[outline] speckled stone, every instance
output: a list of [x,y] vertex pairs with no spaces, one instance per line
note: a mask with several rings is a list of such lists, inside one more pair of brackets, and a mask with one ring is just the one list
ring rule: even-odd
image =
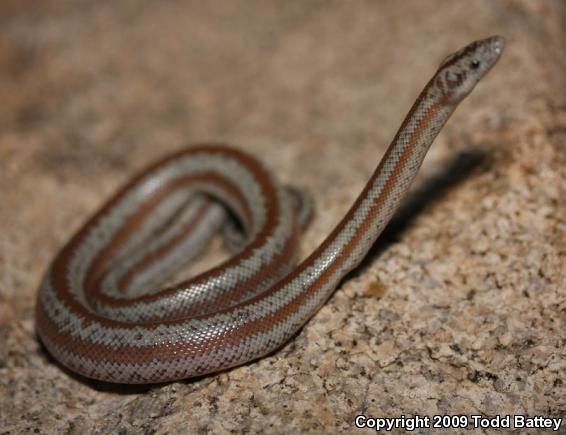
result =
[[[227,1],[147,1],[79,2],[4,0],[0,12],[0,433],[282,433],[355,431],[354,418],[359,414],[377,417],[447,414],[562,416],[566,415],[566,292],[565,287],[566,67],[563,27],[566,5],[559,0],[536,0],[456,2],[443,0],[329,2]],[[434,145],[403,209],[359,269],[351,274],[321,311],[282,350],[253,363],[214,376],[157,386],[114,386],[78,379],[55,364],[37,342],[34,332],[34,302],[40,277],[58,248],[117,186],[150,161],[187,143],[207,141],[234,143],[265,160],[283,179],[310,189],[319,210],[303,241],[306,256],[336,224],[365,182],[421,88],[445,55],[469,42],[496,33],[507,37],[505,57],[455,114]]]

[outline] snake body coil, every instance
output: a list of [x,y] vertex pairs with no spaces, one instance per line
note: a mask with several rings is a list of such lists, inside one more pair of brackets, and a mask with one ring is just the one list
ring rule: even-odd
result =
[[[396,210],[421,164],[430,145],[457,105],[496,62],[503,48],[503,38],[495,36],[471,44],[446,58],[414,104],[376,170],[350,210],[327,238],[308,258],[292,269],[300,227],[291,195],[254,159],[242,152],[225,146],[199,146],[184,150],[155,164],[128,183],[86,223],[53,260],[40,287],[36,309],[37,331],[49,352],[61,363],[73,371],[91,378],[123,383],[149,383],[188,378],[229,368],[260,357],[281,346],[325,303],[343,276],[359,264]],[[224,221],[225,208],[237,217],[247,238],[239,253],[221,265],[189,281],[156,291],[155,284],[201,248]]]

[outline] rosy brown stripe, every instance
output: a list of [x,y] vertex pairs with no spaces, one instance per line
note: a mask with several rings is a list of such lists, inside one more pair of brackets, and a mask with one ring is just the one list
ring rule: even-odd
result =
[[[120,279],[117,284],[120,292],[124,293],[126,288],[130,285],[134,277],[142,271],[146,269],[153,264],[156,263],[169,252],[180,245],[183,240],[196,229],[197,226],[202,223],[211,207],[210,203],[204,203],[199,208],[194,217],[188,222],[184,223],[178,235],[174,237],[157,249],[143,258],[126,272]],[[99,280],[98,285],[101,285],[101,280]]]

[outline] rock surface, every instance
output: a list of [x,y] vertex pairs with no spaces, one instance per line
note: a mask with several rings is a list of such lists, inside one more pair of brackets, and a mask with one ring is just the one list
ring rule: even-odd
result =
[[[0,433],[259,433],[337,432],[354,430],[355,415],[390,417],[444,414],[564,416],[566,412],[565,174],[566,110],[565,4],[558,0],[452,2],[448,1],[271,2],[251,1],[197,2],[4,0],[0,12]],[[302,242],[305,256],[325,237],[356,197],[414,99],[445,55],[469,42],[492,34],[503,34],[508,41],[503,59],[455,114],[431,150],[406,205],[361,267],[346,279],[331,299],[291,342],[271,356],[218,375],[164,385],[136,387],[112,386],[75,378],[52,362],[34,336],[34,303],[40,277],[59,247],[115,188],[148,162],[187,143],[208,141],[233,143],[258,156],[284,179],[309,188],[320,210]]]

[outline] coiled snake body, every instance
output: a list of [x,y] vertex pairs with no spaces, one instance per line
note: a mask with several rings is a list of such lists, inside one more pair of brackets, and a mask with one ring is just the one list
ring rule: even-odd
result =
[[[497,61],[503,49],[503,38],[495,36],[475,42],[447,57],[417,99],[371,178],[349,211],[323,243],[304,261],[292,269],[300,227],[293,198],[255,159],[240,151],[222,145],[193,147],[161,160],[133,179],[94,215],[63,248],[50,265],[39,290],[36,310],[37,332],[49,352],[63,365],[84,376],[118,383],[150,383],[182,379],[226,369],[260,357],[281,346],[324,304],[344,275],[359,264],[396,210],[421,164],[430,145],[457,105]],[[237,217],[246,236],[246,243],[239,253],[221,265],[190,280],[156,292],[154,284],[200,249],[221,224],[225,215],[224,207]]]

